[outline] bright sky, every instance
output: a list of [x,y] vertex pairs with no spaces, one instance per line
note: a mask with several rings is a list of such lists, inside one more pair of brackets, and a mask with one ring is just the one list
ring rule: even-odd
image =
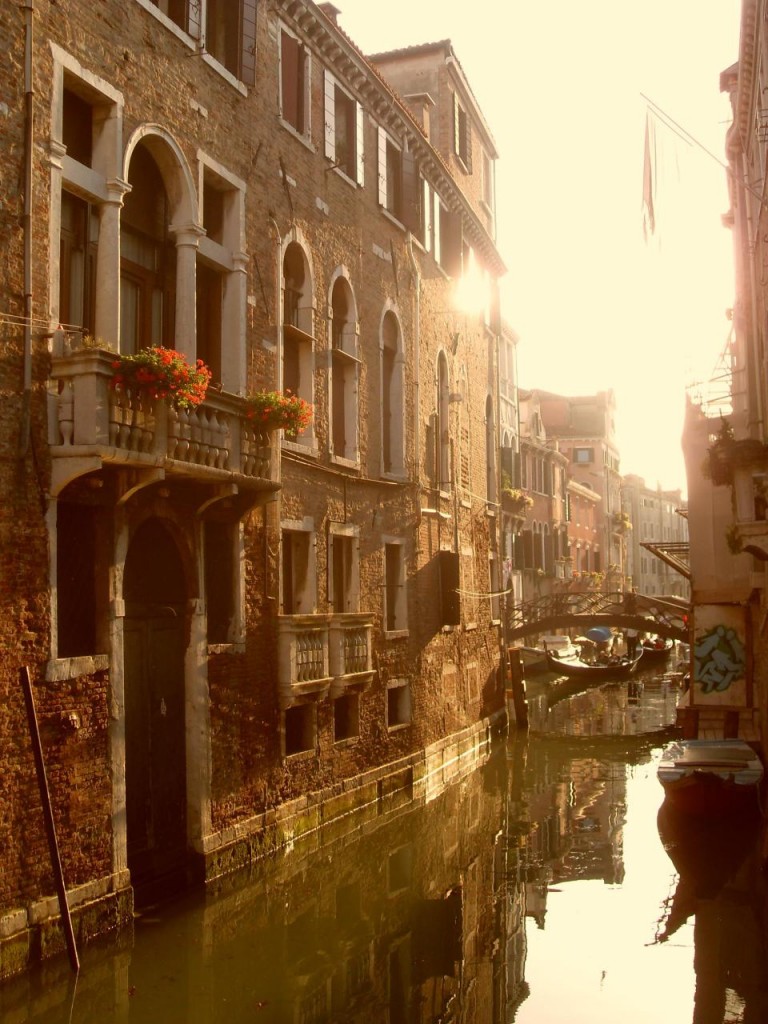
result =
[[493,133],[500,154],[497,169],[498,242],[509,272],[504,282],[504,316],[520,336],[519,369],[520,385],[576,395],[614,388],[617,401],[617,430],[623,471],[641,474],[648,485],[687,489],[680,445],[686,385],[710,379],[729,335],[726,310],[733,305],[732,242],[720,219],[728,208],[726,174],[716,160],[658,123],[655,130],[665,172],[658,184],[657,233],[649,245],[643,241],[641,207],[645,95],[722,162],[731,106],[719,90],[719,74],[737,60],[740,0],[584,0],[515,0],[508,6],[491,0],[447,4],[444,0],[389,0],[385,8],[365,0],[337,0],[342,28],[367,53],[449,38]]

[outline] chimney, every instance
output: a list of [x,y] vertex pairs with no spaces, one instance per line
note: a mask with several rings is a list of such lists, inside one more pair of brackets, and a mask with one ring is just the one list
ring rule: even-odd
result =
[[327,2],[318,4],[319,8],[333,24],[338,25],[338,15],[342,12],[333,3]]

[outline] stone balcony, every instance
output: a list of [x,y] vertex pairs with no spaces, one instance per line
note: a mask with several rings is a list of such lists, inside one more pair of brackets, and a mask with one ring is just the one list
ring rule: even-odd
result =
[[153,481],[175,478],[213,485],[216,490],[247,494],[252,504],[255,492],[277,491],[275,447],[269,434],[258,432],[245,414],[244,400],[234,395],[209,390],[204,402],[196,408],[178,411],[165,401],[114,391],[110,386],[114,354],[103,350],[85,349],[53,359],[49,397],[49,442],[52,461],[51,493],[57,495],[74,479],[110,465],[134,470],[133,477]]
[[372,662],[372,615],[368,613],[346,613],[329,615],[278,615],[278,684],[280,705],[282,709],[327,697],[334,699],[351,692],[361,693],[370,686],[374,673]]

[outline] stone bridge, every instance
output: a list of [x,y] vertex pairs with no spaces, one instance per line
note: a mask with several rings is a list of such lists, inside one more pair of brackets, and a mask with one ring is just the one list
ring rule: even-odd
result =
[[591,591],[565,592],[545,595],[533,601],[523,603],[511,611],[508,621],[507,640],[516,640],[530,635],[552,633],[560,629],[576,629],[583,634],[592,627],[603,625],[621,629],[634,628],[641,632],[648,632],[689,643],[689,605],[681,600],[632,593]]

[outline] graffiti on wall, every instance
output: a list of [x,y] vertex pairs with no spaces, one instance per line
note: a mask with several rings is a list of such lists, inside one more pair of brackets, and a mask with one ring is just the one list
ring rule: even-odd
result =
[[746,666],[744,645],[734,630],[720,625],[697,640],[694,649],[695,676],[704,693],[727,690],[734,681],[742,677]]
[[743,609],[736,606],[702,606],[696,609],[696,624],[693,648],[693,678],[696,689],[696,696],[712,703],[742,703],[746,695],[746,652]]

